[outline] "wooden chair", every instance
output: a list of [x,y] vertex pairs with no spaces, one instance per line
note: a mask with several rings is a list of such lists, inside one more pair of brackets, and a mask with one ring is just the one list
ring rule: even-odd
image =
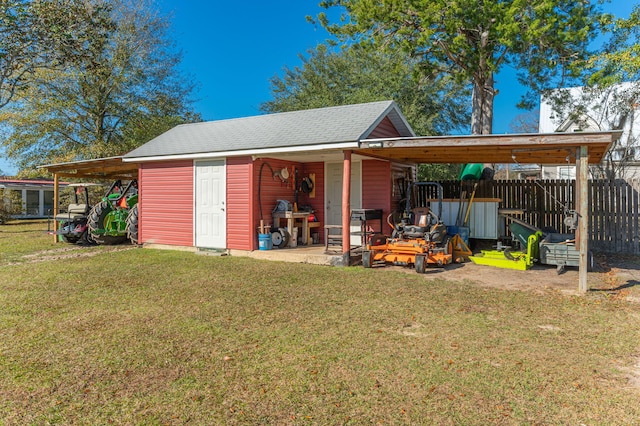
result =
[[342,225],[325,225],[325,253],[337,253],[341,254],[343,252],[342,229]]

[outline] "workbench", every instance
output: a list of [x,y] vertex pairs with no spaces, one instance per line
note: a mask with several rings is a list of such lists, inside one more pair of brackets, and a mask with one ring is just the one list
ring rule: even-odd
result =
[[[292,239],[293,237],[293,230],[296,225],[296,221],[302,221],[301,226],[299,226],[303,245],[309,244],[310,238],[310,228],[320,226],[316,225],[310,226],[310,224],[314,224],[318,222],[309,222],[308,218],[311,213],[307,212],[279,211],[276,211],[272,213],[274,229],[281,227],[280,223],[282,219],[286,219],[286,227]],[[291,247],[297,245],[290,240],[289,245]]]

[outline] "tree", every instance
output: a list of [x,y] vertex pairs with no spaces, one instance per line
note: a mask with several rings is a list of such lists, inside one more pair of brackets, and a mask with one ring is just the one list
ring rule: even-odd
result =
[[539,109],[534,109],[536,110],[529,111],[519,114],[510,122],[509,126],[511,133],[534,133],[538,132],[539,124],[539,117],[540,113]]
[[320,45],[316,49],[308,51],[308,57],[301,56],[302,66],[293,68],[285,68],[282,76],[274,76],[271,81],[271,92],[273,99],[260,105],[264,112],[277,112],[394,99],[398,104],[416,133],[424,135],[435,135],[448,133],[464,126],[468,119],[468,109],[461,100],[469,92],[466,88],[446,78],[429,80],[419,80],[415,71],[416,62],[400,51],[382,51],[360,46],[352,46],[333,53],[327,45]]
[[[261,109],[266,112],[278,112],[395,99],[415,132],[421,135],[436,135],[449,133],[463,127],[468,122],[469,110],[463,100],[468,94],[468,89],[447,78],[429,80],[419,79],[415,69],[417,62],[400,51],[384,51],[356,45],[335,52],[325,45],[321,45],[308,52],[308,57],[301,56],[302,65],[294,68],[285,68],[282,76],[274,76],[271,81],[272,100],[262,104]],[[437,167],[439,174],[454,175],[458,168],[451,173],[451,167],[433,166],[433,173]],[[421,167],[426,173],[430,168]]]
[[511,65],[522,71],[520,80],[536,90],[545,87],[559,78],[565,79],[577,75],[578,69],[574,67],[588,56],[587,45],[597,33],[600,15],[595,7],[586,1],[562,0],[447,0],[416,1],[412,0],[390,0],[383,2],[373,2],[366,0],[323,0],[320,5],[326,8],[339,7],[343,13],[338,24],[330,23],[325,13],[318,16],[320,23],[332,33],[347,41],[367,42],[400,48],[419,60],[423,74],[429,76],[444,73],[473,86],[471,130],[473,134],[487,134],[492,132],[493,100],[496,93],[494,76],[504,65]]
[[[7,137],[4,143],[7,154],[16,160],[22,170],[46,163],[120,155],[138,146],[179,123],[200,119],[190,108],[190,96],[194,85],[176,71],[180,58],[166,34],[169,23],[165,18],[156,14],[147,2],[119,1],[110,1],[109,19],[102,22],[104,26],[93,30],[96,36],[84,42],[82,47],[64,69],[41,69],[36,72],[32,84],[24,88],[0,116],[10,127],[5,130]],[[97,4],[104,4],[99,0],[95,0]]]
[[609,17],[605,33],[610,36],[598,54],[591,57],[587,63],[588,72],[585,84],[589,86],[607,87],[624,82],[640,80],[640,5],[635,5],[628,19]]
[[42,0],[38,1],[18,0],[1,0],[0,5],[0,61],[0,108],[6,106],[18,92],[29,85],[38,70],[60,68],[77,59],[87,41],[100,36],[99,31],[105,29],[108,16],[108,4],[91,4],[82,0]]
[[4,188],[6,189],[0,189],[0,224],[4,224],[8,222],[12,217],[21,213],[22,209],[22,199],[19,191],[12,190]]

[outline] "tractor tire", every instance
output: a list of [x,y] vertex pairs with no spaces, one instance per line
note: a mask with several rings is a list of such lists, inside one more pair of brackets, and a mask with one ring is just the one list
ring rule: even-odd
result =
[[136,203],[129,212],[126,220],[127,224],[127,236],[133,245],[138,245],[138,206]]
[[83,245],[95,245],[96,243],[91,234],[88,227],[87,228],[82,235],[80,239],[80,244]]
[[65,235],[61,235],[62,240],[67,243],[72,244],[77,244],[80,239],[76,237]]
[[126,235],[120,236],[111,236],[97,233],[95,232],[104,228],[104,222],[107,214],[113,210],[111,204],[107,201],[102,201],[95,205],[91,211],[88,218],[88,229],[90,234],[90,238],[98,245],[114,245],[123,243],[127,239]]

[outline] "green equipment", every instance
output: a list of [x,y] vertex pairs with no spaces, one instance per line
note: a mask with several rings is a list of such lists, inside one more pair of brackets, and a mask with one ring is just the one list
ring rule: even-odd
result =
[[123,189],[121,180],[115,181],[106,193],[101,202],[95,205],[91,211],[88,218],[88,228],[92,239],[98,244],[111,245],[123,243],[129,239],[133,244],[137,244],[138,236],[138,220],[137,216],[138,190],[137,180],[131,180]]
[[512,251],[510,246],[506,246],[498,245],[496,250],[483,250],[478,254],[469,257],[472,262],[476,264],[492,266],[509,269],[522,270],[529,270],[539,258],[539,244],[543,234],[540,230],[534,228],[523,222],[512,222],[509,227],[516,241],[523,247],[523,251]]
[[[563,234],[552,232],[544,232],[523,221],[504,215],[512,222],[509,226],[514,239],[523,249],[523,251],[511,251],[509,246],[502,246],[499,242],[496,250],[482,250],[479,254],[469,257],[474,263],[479,264],[511,269],[526,270],[532,267],[534,263],[538,262],[542,265],[556,265],[558,274],[562,274],[567,266],[579,267],[580,253],[576,245],[575,234]],[[590,271],[593,267],[593,256],[591,252],[587,252],[587,267]]]

